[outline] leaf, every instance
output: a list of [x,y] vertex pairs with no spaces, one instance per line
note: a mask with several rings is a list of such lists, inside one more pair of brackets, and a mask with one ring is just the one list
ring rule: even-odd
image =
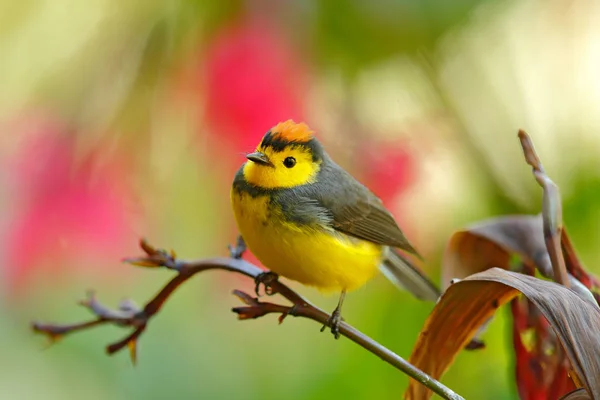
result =
[[[439,379],[451,364],[457,355],[471,339],[481,324],[493,315],[496,309],[522,293],[534,304],[551,325],[572,365],[571,376],[578,387],[584,386],[594,398],[600,399],[600,307],[592,304],[570,289],[552,282],[545,281],[521,274],[496,268],[487,271],[470,276],[449,287],[435,306],[419,336],[409,360],[411,364],[427,373],[435,379]],[[406,394],[406,399],[428,399],[432,393],[426,388],[411,379]]]
[[[448,287],[453,280],[461,278],[495,267],[510,269],[511,254],[519,254],[523,261],[523,272],[533,275],[537,264],[546,273],[552,273],[552,268],[546,250],[543,233],[543,222],[540,215],[516,215],[490,219],[473,225],[464,230],[457,232],[450,238],[442,260],[442,288]],[[469,350],[477,350],[485,347],[482,337],[491,319],[480,327],[474,339],[465,348]]]
[[129,351],[131,361],[134,366],[137,364],[137,339],[131,339],[127,344]]
[[134,258],[126,258],[122,259],[122,262],[137,266],[149,268],[157,268],[162,267],[161,261],[148,257],[138,257]]
[[[472,225],[464,230],[454,233],[447,244],[442,263],[442,286],[446,289],[453,279],[461,278],[495,267],[506,269],[510,269],[511,255],[519,255],[525,268],[522,272],[533,275],[535,268],[545,277],[553,278],[553,271],[544,236],[542,215],[538,215],[517,215],[494,218]],[[595,277],[584,270],[578,258],[564,229],[563,228],[561,240],[567,269],[571,276],[571,283],[579,293],[593,297],[574,278],[580,281],[586,288],[595,292],[596,301],[600,301],[600,283]]]
[[[474,225],[453,235],[446,249],[442,267],[443,285],[447,286],[452,279],[460,278],[495,267],[511,269],[511,256],[517,254],[521,261],[518,269],[525,274],[534,275],[536,268],[543,276],[552,277],[553,271],[544,236],[542,215],[516,215],[491,219]],[[529,399],[554,397],[574,388],[566,369],[568,363],[563,352],[552,352],[548,355],[548,349],[560,348],[557,339],[546,323],[540,322],[539,312],[525,299],[523,307],[512,307],[514,321],[513,332],[513,341],[516,357],[516,382],[521,399]],[[594,288],[595,278],[586,272],[580,264],[567,236],[563,229],[562,238],[567,268],[573,275],[570,279],[573,289],[588,296],[591,302],[596,301],[586,288]],[[465,349],[473,349],[472,343],[476,342],[483,343],[480,338],[490,320],[479,328],[474,341],[467,345]],[[522,341],[524,334],[530,336],[531,348],[527,349]],[[519,299],[514,299],[512,303],[519,302]]]
[[442,266],[442,286],[447,287],[454,278],[462,278],[495,267],[508,269],[512,254],[518,254],[529,268],[537,267],[544,276],[552,277],[552,270],[544,239],[541,215],[521,215],[495,218],[473,225],[462,231],[455,233],[451,238],[445,251]]
[[592,400],[592,399],[585,389],[577,389],[560,398],[559,400]]

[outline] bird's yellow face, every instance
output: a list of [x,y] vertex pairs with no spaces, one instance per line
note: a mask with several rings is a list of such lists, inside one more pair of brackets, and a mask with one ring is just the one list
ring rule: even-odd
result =
[[263,138],[256,151],[247,155],[248,160],[244,166],[243,171],[244,177],[247,182],[257,187],[267,189],[288,188],[315,182],[321,165],[323,153],[319,143],[315,139],[311,130],[304,123],[296,124],[290,120],[279,124],[270,130]]

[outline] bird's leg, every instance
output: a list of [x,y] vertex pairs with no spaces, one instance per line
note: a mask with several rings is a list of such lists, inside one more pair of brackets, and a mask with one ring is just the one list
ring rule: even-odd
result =
[[[255,290],[257,297],[260,297],[259,291],[261,283],[265,289],[265,294],[270,295],[274,295],[275,293],[271,286],[271,283],[277,281],[278,275],[275,273],[269,271],[258,274],[255,278]],[[230,253],[230,257],[237,259],[241,259],[247,248],[246,244],[242,236],[238,235],[236,244],[235,246],[229,245],[228,248]]]
[[236,259],[241,259],[243,255],[247,249],[246,243],[241,235],[238,235],[236,244],[235,246],[229,245],[228,246],[230,257]]
[[341,292],[338,304],[333,312],[326,325],[321,328],[322,333],[328,325],[331,329],[331,331],[335,338],[335,339],[339,339],[340,335],[339,330],[339,325],[343,319],[342,320],[341,312],[346,293],[345,289]]
[[266,271],[259,274],[254,278],[255,284],[255,292],[258,297],[260,297],[260,287],[261,283],[264,286],[265,294],[271,296],[277,293],[272,287],[271,284],[277,281],[279,277],[276,273],[270,271]]

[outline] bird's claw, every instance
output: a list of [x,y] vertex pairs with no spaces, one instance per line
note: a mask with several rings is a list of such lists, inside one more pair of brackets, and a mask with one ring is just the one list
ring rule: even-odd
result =
[[271,296],[277,293],[276,292],[271,285],[278,280],[278,276],[276,273],[269,271],[263,272],[257,275],[254,280],[255,282],[255,292],[258,298],[260,295],[260,289],[261,283],[264,287],[265,295]]
[[322,327],[320,331],[323,332],[327,327],[331,327],[331,332],[333,335],[335,339],[339,339],[340,335],[339,327],[343,319],[341,315],[341,311],[337,308],[336,308],[328,320],[326,324]]
[[228,247],[229,253],[231,258],[237,259],[241,259],[247,248],[246,244],[242,236],[240,235],[237,239],[236,244],[235,246],[231,245],[228,245]]

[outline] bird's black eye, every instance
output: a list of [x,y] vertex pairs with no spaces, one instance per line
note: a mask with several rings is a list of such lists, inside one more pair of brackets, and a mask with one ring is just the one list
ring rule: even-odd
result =
[[284,163],[285,167],[290,168],[294,167],[296,163],[296,159],[293,157],[287,157],[283,162],[283,165]]

